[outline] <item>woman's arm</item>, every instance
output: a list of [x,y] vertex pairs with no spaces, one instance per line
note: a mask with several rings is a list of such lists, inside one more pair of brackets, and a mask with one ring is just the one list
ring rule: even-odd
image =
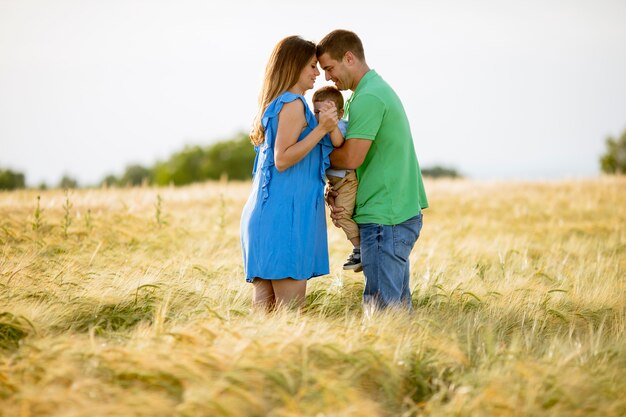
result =
[[327,133],[336,125],[337,121],[336,111],[327,110],[320,113],[320,120],[318,125],[303,139],[299,141],[297,140],[307,123],[304,113],[304,105],[299,99],[292,102],[284,104],[279,114],[277,134],[275,143],[274,154],[274,160],[276,169],[281,172],[294,165],[304,158],[315,146],[323,137]]

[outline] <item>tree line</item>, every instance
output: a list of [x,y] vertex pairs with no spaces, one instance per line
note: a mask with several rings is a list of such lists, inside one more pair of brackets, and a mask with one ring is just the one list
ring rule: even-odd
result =
[[[119,187],[145,185],[165,186],[170,185],[180,186],[202,181],[223,179],[230,180],[250,180],[255,153],[247,133],[238,133],[235,137],[206,146],[195,145],[186,147],[170,156],[169,160],[156,162],[153,166],[145,166],[138,164],[129,164],[121,175],[109,174],[100,182],[99,186],[115,186]],[[626,129],[619,138],[607,137],[606,142],[606,151],[599,159],[601,171],[608,174],[626,174]],[[24,174],[13,170],[0,168],[0,190],[20,189],[26,187],[26,178]],[[439,166],[422,168],[422,175],[433,178],[446,177],[456,178],[461,176],[456,169]],[[79,182],[70,176],[65,175],[58,184],[57,188],[78,188]],[[47,188],[46,184],[41,184],[38,188]]]
[[[97,186],[120,187],[146,185],[174,185],[179,186],[202,181],[222,179],[237,180],[245,180],[251,178],[252,169],[255,153],[247,134],[239,133],[235,137],[206,146],[187,146],[172,155],[166,161],[159,161],[151,166],[145,166],[138,164],[129,164],[120,175],[110,174],[105,176]],[[26,184],[25,174],[8,169],[0,169],[0,190],[9,190],[25,188]],[[55,187],[65,189],[79,187],[79,181],[69,175],[65,175]],[[43,189],[48,188],[47,184],[40,184],[37,188]]]
[[245,180],[251,178],[252,169],[255,153],[247,134],[240,133],[234,138],[218,142],[208,146],[187,146],[182,150],[173,154],[167,161],[159,161],[151,167],[134,164],[128,165],[121,176],[109,175],[104,178],[101,184],[109,186],[121,186],[154,185],[160,186],[169,185],[181,186],[193,183],[224,178],[230,180]]

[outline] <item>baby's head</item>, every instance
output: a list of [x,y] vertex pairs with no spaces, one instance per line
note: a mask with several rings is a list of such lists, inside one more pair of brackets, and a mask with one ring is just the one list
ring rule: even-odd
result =
[[314,112],[316,119],[319,119],[319,114],[321,106],[324,102],[329,101],[333,102],[337,108],[337,114],[339,118],[343,118],[343,113],[344,101],[343,97],[341,93],[336,87],[332,86],[325,86],[315,91],[312,100],[314,108]]

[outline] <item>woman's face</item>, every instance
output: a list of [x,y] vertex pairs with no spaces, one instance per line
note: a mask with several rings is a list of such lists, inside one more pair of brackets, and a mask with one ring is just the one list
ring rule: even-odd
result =
[[312,89],[314,85],[316,78],[321,74],[317,66],[317,60],[315,54],[303,69],[301,73],[297,83],[297,87],[302,90],[302,94],[307,90]]

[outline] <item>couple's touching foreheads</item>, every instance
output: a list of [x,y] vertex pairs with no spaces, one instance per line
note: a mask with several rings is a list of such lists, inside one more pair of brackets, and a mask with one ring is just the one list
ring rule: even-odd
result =
[[[396,307],[411,310],[410,273],[410,254],[422,230],[422,212],[428,205],[408,119],[400,98],[386,81],[367,63],[362,42],[355,32],[335,29],[316,44],[297,36],[285,37],[275,46],[267,64],[257,112],[250,136],[256,152],[251,193],[241,214],[241,238],[245,279],[253,285],[253,305],[268,312],[279,306],[301,306],[305,299],[307,280],[329,274],[329,264],[325,204],[329,206],[332,223],[342,228],[352,249],[342,268],[364,273],[363,304],[377,308]],[[311,109],[304,96],[321,74],[335,85],[323,87],[314,92]],[[352,94],[345,103],[341,90],[350,90]]]

